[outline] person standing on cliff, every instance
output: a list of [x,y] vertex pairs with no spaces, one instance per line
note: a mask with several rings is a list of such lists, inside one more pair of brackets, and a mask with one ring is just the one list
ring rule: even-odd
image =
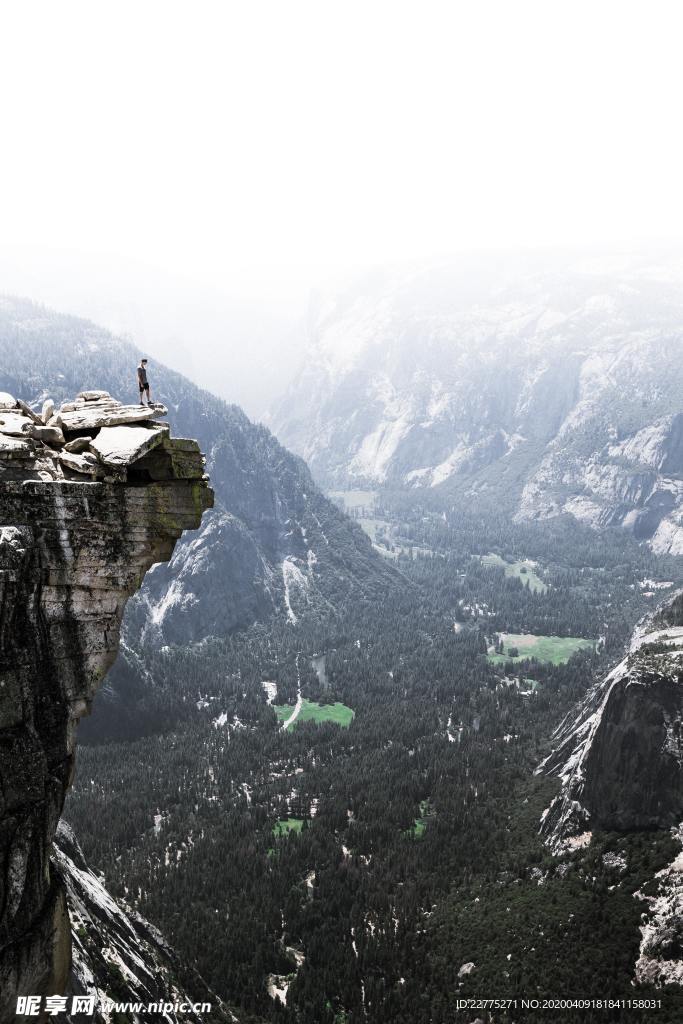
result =
[[146,394],[147,400],[147,406],[151,405],[150,390],[147,374],[147,359],[142,358],[137,368],[137,376],[140,398],[140,405],[144,406],[143,395]]

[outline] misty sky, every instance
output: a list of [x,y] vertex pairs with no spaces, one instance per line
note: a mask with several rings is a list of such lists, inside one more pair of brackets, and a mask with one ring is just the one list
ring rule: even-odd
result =
[[[163,348],[175,302],[188,307],[169,346],[179,368],[198,374],[202,356],[225,359],[243,343],[302,346],[306,294],[320,280],[369,264],[481,248],[683,237],[681,110],[680,7],[676,3],[582,2],[355,2],[158,2],[102,4],[67,1],[4,5],[0,17],[0,61],[4,149],[0,170],[2,217],[0,291],[18,291],[103,321]],[[259,309],[260,327],[249,335],[250,309]],[[195,337],[187,338],[193,310],[201,310]]]

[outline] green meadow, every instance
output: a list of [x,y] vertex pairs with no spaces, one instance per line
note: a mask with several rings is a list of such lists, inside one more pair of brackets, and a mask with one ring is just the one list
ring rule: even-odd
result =
[[[504,654],[497,654],[494,648],[490,647],[488,653],[489,660],[495,664],[504,664],[511,661],[515,663],[532,658],[557,665],[566,663],[573,654],[582,649],[594,649],[595,641],[574,637],[540,636],[525,634],[502,633],[501,637],[504,648]],[[511,648],[517,650],[517,655],[511,657],[508,652]]]
[[[319,723],[330,721],[343,727],[348,727],[353,719],[355,712],[347,706],[339,702],[327,705],[323,705],[304,699],[300,713],[297,717],[288,727],[289,730],[301,722],[312,721]],[[273,705],[274,709],[280,722],[284,722],[291,716],[294,709],[292,705]]]
[[513,562],[508,562],[499,555],[492,553],[481,557],[481,561],[484,566],[491,567],[503,568],[506,576],[519,578],[523,583],[528,581],[530,590],[536,593],[545,593],[548,587],[536,573],[537,563],[529,560],[521,560]]
[[420,802],[420,817],[416,818],[413,825],[403,833],[414,838],[421,838],[424,834],[430,819],[434,817],[435,812],[429,800],[424,800]]
[[279,837],[285,836],[291,833],[300,833],[303,827],[303,819],[291,818],[277,821],[272,831],[274,836]]
[[376,501],[378,492],[369,490],[344,490],[340,491],[329,491],[329,498],[343,504],[347,511],[354,508],[360,507],[369,509],[374,508]]

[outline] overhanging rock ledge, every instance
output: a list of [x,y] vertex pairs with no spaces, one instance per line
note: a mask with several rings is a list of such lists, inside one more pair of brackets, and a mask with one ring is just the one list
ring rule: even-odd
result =
[[117,654],[121,621],[127,599],[139,588],[146,572],[156,562],[168,560],[182,531],[198,528],[204,510],[214,505],[202,456],[196,441],[172,438],[168,426],[157,422],[166,409],[122,405],[105,392],[91,391],[56,410],[48,400],[39,415],[9,395],[0,393],[0,1022],[15,1019],[16,994],[55,994],[65,990],[71,959],[71,935],[64,886],[50,862],[53,841],[67,791],[73,776],[76,727]]

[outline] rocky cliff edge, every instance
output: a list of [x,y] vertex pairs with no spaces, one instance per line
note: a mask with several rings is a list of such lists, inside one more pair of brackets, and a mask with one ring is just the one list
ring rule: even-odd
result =
[[104,391],[88,391],[57,409],[47,400],[40,414],[4,392],[0,399],[0,1021],[14,1019],[17,994],[53,994],[65,991],[71,964],[71,935],[65,883],[51,864],[53,841],[73,771],[77,721],[88,711],[96,689],[117,656],[120,625],[127,598],[137,590],[151,565],[168,560],[182,531],[199,527],[203,511],[214,504],[197,442],[171,437],[169,426],[160,422],[166,408],[123,405]]

